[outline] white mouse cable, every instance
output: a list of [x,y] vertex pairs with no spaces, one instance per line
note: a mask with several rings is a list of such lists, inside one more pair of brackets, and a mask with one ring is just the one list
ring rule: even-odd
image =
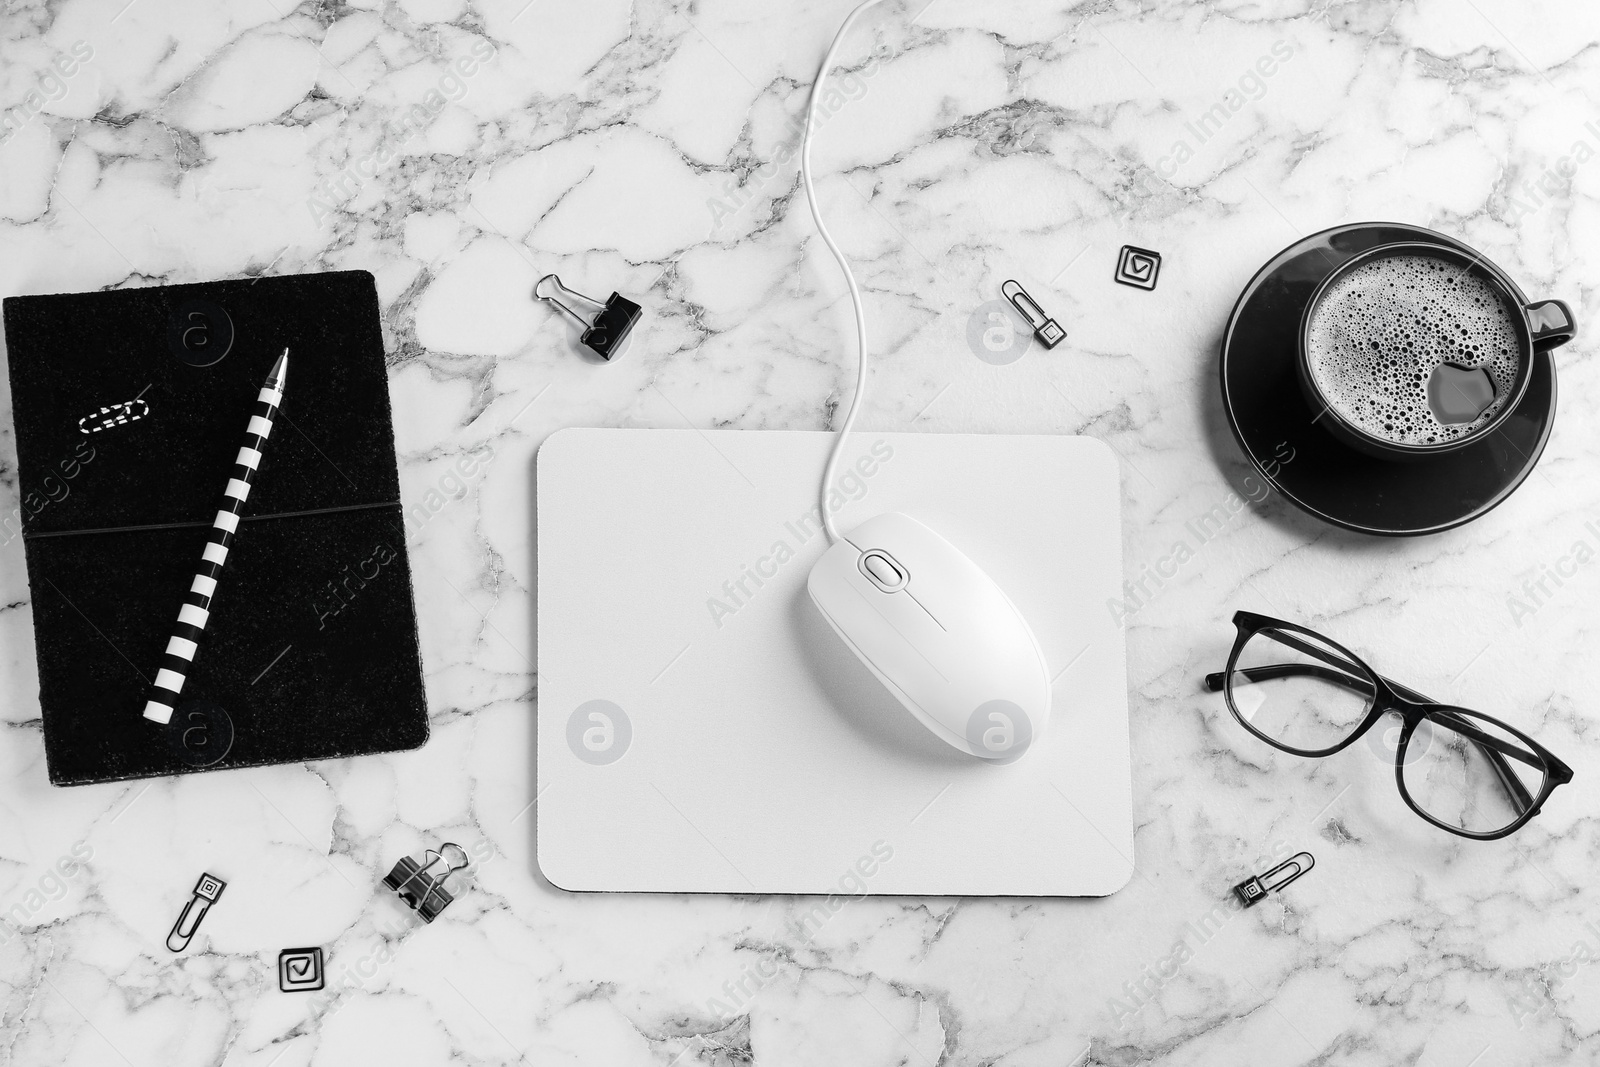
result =
[[858,284],[848,262],[823,221],[811,174],[811,149],[817,105],[829,71],[841,44],[858,16],[882,0],[865,0],[850,13],[841,25],[825,55],[813,83],[806,111],[802,142],[800,169],[812,217],[820,235],[837,262],[846,280],[856,320],[858,351],[858,377],[853,397],[825,467],[820,492],[822,523],[831,543],[841,539],[828,506],[829,491],[845,439],[852,427],[865,393],[867,346],[865,313]]

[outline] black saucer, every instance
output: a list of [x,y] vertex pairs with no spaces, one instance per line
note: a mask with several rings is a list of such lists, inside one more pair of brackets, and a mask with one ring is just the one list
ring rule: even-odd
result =
[[1339,265],[1368,247],[1402,241],[1426,241],[1478,254],[1459,241],[1420,227],[1383,223],[1337,227],[1307,237],[1279,253],[1256,274],[1235,304],[1223,339],[1220,364],[1223,403],[1236,438],[1260,474],[1287,499],[1314,516],[1347,529],[1385,536],[1419,535],[1453,528],[1481,516],[1509,496],[1533,470],[1549,435],[1556,409],[1555,371],[1550,352],[1536,353],[1526,394],[1497,431],[1478,442],[1451,453],[1410,462],[1380,460],[1348,448],[1315,423],[1297,382],[1297,346],[1303,310],[1318,284]]

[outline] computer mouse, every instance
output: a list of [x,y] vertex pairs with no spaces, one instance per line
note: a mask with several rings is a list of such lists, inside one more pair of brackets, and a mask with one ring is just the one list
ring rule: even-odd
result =
[[1007,595],[978,565],[936,532],[908,515],[890,512],[876,516],[847,533],[827,550],[808,575],[808,591],[819,610],[844,642],[900,702],[932,733],[968,755],[1006,763],[1022,756],[1041,736],[1049,714],[1051,681],[1042,651],[1029,625]]

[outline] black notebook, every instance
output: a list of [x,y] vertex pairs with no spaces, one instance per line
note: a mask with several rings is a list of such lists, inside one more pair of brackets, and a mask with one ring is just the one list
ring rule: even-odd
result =
[[[377,298],[371,274],[354,271],[4,300],[4,316],[17,447],[22,531],[33,609],[45,749],[51,782],[61,785],[357,755],[417,747],[427,741],[428,727]],[[140,714],[202,553],[262,383],[285,347],[292,353],[284,396],[210,606],[210,615],[171,723],[160,726]]]

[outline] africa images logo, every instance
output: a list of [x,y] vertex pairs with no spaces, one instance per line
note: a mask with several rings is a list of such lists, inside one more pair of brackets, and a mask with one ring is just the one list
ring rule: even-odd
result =
[[625,754],[631,744],[632,732],[631,721],[624,710],[612,701],[596,699],[585,702],[573,711],[567,721],[566,736],[569,749],[583,762],[597,766],[603,766],[616,762]]
[[970,716],[965,731],[966,740],[973,751],[996,763],[1010,763],[1024,755],[1033,740],[1029,718],[1018,704],[1002,699],[994,699],[981,704]]
[[969,348],[978,359],[995,366],[1005,366],[1020,360],[1033,346],[1035,339],[1034,331],[1021,319],[1008,300],[994,299],[979,305],[969,317],[966,328],[966,338]]

